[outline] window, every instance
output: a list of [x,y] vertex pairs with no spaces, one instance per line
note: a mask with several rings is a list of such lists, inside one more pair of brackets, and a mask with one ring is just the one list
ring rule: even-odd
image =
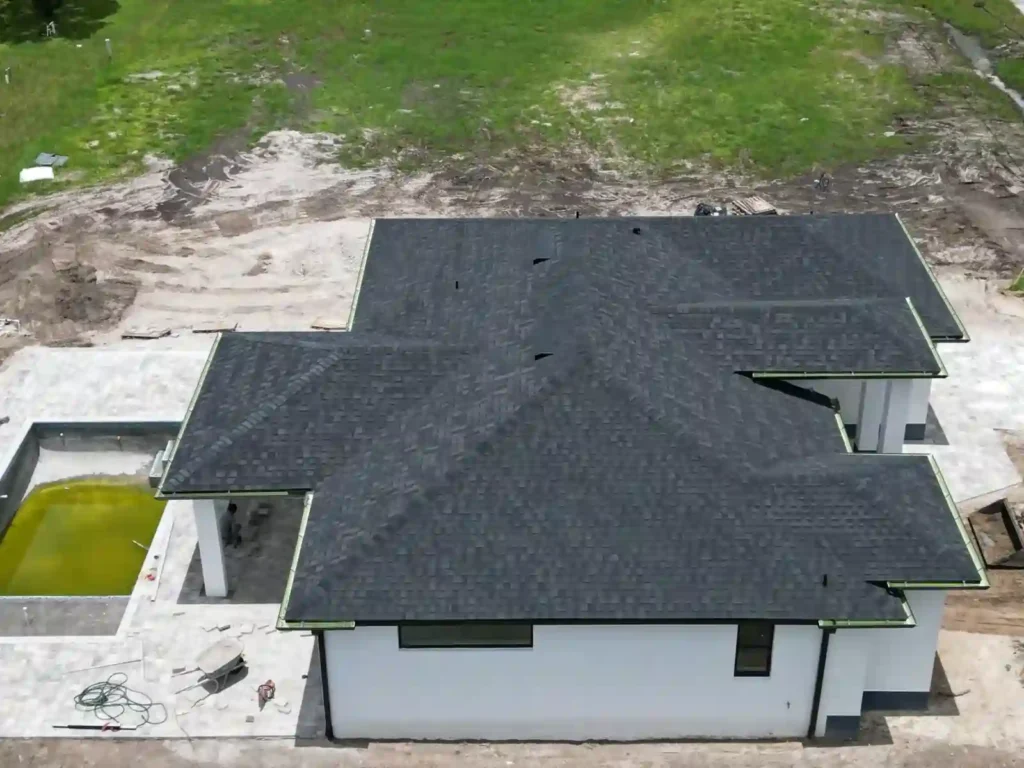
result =
[[774,629],[774,625],[768,622],[750,621],[739,623],[737,631],[737,641],[734,676],[770,676]]
[[399,648],[460,648],[483,647],[494,648],[533,647],[532,624],[484,623],[464,623],[462,624],[418,624],[402,625],[398,626]]

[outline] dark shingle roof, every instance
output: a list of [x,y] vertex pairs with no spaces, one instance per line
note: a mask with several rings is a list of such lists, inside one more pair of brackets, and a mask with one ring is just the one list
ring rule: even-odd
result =
[[743,302],[683,305],[675,309],[655,311],[676,334],[693,337],[704,353],[726,361],[733,370],[747,372],[784,373],[897,373],[918,372],[924,375],[939,375],[943,370],[932,345],[920,326],[909,301],[896,299],[856,300],[833,299],[807,302]]
[[[353,332],[345,334],[228,334],[220,342],[164,484],[164,493],[259,489],[315,489],[286,615],[288,621],[493,619],[576,620],[903,618],[899,601],[870,581],[978,581],[977,572],[926,456],[849,456],[832,410],[805,391],[764,385],[745,372],[938,371],[937,361],[908,301],[932,308],[930,332],[952,318],[930,280],[899,259],[920,260],[877,236],[871,243],[888,254],[901,286],[885,288],[841,269],[832,281],[834,247],[819,252],[814,274],[788,284],[754,256],[775,242],[758,227],[779,231],[778,243],[847,243],[852,233],[891,228],[890,218],[793,217],[798,221],[738,219],[729,256],[749,259],[744,283],[734,262],[714,253],[709,233],[729,234],[691,221],[379,221],[373,238]],[[783,266],[798,257],[781,248]]]

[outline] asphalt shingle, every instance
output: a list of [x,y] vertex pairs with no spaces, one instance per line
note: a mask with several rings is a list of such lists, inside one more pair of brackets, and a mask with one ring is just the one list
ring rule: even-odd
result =
[[749,377],[751,372],[940,372],[929,337],[956,337],[959,327],[894,216],[693,219],[527,221],[385,220],[376,225],[351,334],[227,334],[220,342],[164,484],[165,493],[314,489],[286,619],[378,621],[469,619],[630,620],[769,618],[779,620],[902,618],[900,602],[873,581],[978,581],[973,563],[927,457],[848,455],[831,407],[803,390],[770,386]]

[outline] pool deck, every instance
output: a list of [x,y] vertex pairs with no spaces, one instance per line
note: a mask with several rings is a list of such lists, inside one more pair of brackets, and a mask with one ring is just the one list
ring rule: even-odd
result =
[[[279,532],[266,531],[264,549],[228,549],[229,571],[235,569],[235,595],[219,602],[201,597],[196,584],[196,530],[188,502],[169,502],[142,572],[115,637],[0,638],[0,683],[7,695],[0,699],[0,737],[108,737],[98,732],[53,730],[54,724],[97,723],[92,714],[76,713],[72,699],[84,687],[119,671],[128,674],[128,685],[167,707],[168,721],[119,734],[123,738],[262,737],[313,739],[323,735],[323,710],[314,640],[310,634],[273,631],[290,547],[271,545],[292,536],[289,512],[274,519]],[[0,372],[0,415],[10,415],[11,423],[0,427],[0,453],[8,453],[26,423],[37,418],[83,421],[109,419],[142,420],[180,420],[184,415],[206,358],[206,350],[193,345],[184,351],[164,344],[153,348],[27,349],[14,356]],[[951,376],[934,384],[932,404],[950,444],[946,446],[908,446],[907,451],[934,453],[957,502],[984,496],[1021,481],[1005,453],[998,429],[1024,431],[1024,317],[992,318],[958,306],[974,340],[968,345],[944,345],[939,349]],[[174,693],[196,679],[195,675],[172,676],[176,667],[192,668],[197,654],[224,635],[238,638],[244,645],[249,675],[196,705],[204,690]],[[260,712],[257,705],[256,686],[273,679],[278,696]],[[159,583],[144,578],[163,561]]]
[[[203,603],[197,598],[193,576],[197,537],[190,503],[169,502],[115,637],[76,636],[0,638],[0,685],[12,695],[0,700],[0,738],[109,736],[98,732],[55,730],[52,725],[98,723],[91,713],[76,712],[72,698],[85,687],[118,671],[127,674],[129,686],[166,705],[168,721],[119,734],[123,737],[177,738],[251,736],[314,739],[323,734],[323,709],[314,639],[307,633],[284,633],[273,630],[279,604],[243,602],[237,597]],[[7,455],[16,445],[26,425],[34,419],[81,421],[122,419],[144,421],[179,420],[184,416],[209,349],[65,349],[31,348],[16,354],[0,373],[0,415],[9,415],[11,422],[0,427],[0,453]],[[226,634],[242,641],[249,674],[197,705],[206,692],[201,688],[179,694],[174,692],[197,680],[197,674],[173,676],[174,668],[194,668],[194,658],[205,648]],[[257,704],[256,686],[273,679],[277,697],[260,711]],[[265,569],[269,576],[286,567],[279,553],[273,553],[274,567]],[[242,599],[252,599],[251,583],[238,591]],[[159,582],[146,580],[145,575],[153,569],[160,573]],[[277,577],[283,589],[285,575],[282,571]],[[222,632],[211,627],[229,626]]]

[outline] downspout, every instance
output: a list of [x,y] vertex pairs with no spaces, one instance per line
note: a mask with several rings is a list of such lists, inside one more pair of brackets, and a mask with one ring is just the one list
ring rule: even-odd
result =
[[830,635],[835,632],[835,628],[823,628],[813,697],[807,739],[815,739],[816,729],[820,706],[820,702],[823,686]]
[[325,719],[325,737],[330,742],[335,742],[332,722],[326,650],[325,633],[323,629],[316,632],[317,648],[319,658],[320,672],[322,680],[322,691]]

